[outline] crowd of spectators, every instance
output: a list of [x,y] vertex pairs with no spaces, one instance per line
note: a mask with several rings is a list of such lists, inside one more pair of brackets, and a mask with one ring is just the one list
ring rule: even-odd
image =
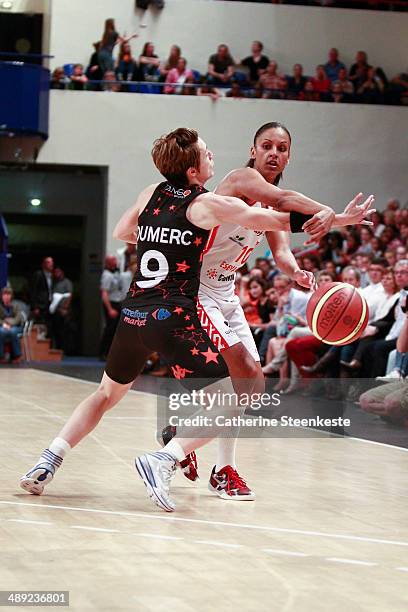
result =
[[[243,0],[246,2],[251,2],[267,4],[278,4],[299,5],[340,8],[372,10],[379,10],[404,11],[408,10],[408,4],[407,0]],[[219,0],[222,1],[238,1],[236,0]]]
[[[263,44],[259,40],[252,43],[250,55],[237,61],[233,58],[227,44],[220,44],[215,53],[209,56],[206,75],[190,67],[179,46],[173,44],[167,58],[158,58],[153,42],[146,42],[138,57],[134,57],[130,41],[137,35],[122,37],[116,32],[114,20],[108,19],[101,41],[94,43],[94,52],[86,69],[82,64],[69,64],[55,69],[51,78],[51,89],[60,89],[152,93],[172,95],[205,95],[216,99],[221,95],[233,98],[253,98],[351,103],[408,105],[408,73],[400,73],[389,78],[381,67],[370,64],[365,51],[357,51],[354,62],[349,68],[341,60],[337,49],[331,48],[326,62],[316,66],[315,74],[305,75],[302,64],[295,62],[291,74],[284,74],[276,61],[263,53]],[[116,61],[113,54],[114,47],[119,43],[119,51]]]

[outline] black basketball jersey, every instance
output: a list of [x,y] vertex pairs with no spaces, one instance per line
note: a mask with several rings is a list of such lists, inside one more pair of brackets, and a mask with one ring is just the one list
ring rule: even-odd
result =
[[185,188],[176,187],[168,182],[162,182],[155,190],[146,207],[138,218],[137,243],[137,268],[126,299],[140,306],[168,305],[183,306],[194,306],[198,293],[202,254],[208,240],[209,230],[202,229],[192,224],[186,217],[187,206],[199,195],[208,191],[201,186],[193,184]]

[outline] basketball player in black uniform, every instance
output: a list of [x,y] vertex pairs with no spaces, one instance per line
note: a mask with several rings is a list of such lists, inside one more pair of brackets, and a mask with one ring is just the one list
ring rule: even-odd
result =
[[[147,188],[140,194],[135,205],[124,214],[115,229],[113,237],[137,244],[137,270],[122,308],[119,324],[109,353],[105,371],[98,389],[78,405],[58,436],[42,454],[38,462],[20,481],[21,488],[38,496],[53,478],[67,452],[95,428],[105,412],[117,404],[127,392],[141,371],[148,356],[154,351],[160,352],[168,363],[174,376],[183,382],[194,378],[219,380],[228,378],[228,369],[217,349],[201,327],[195,308],[199,283],[200,260],[211,228],[232,218],[243,226],[261,230],[299,231],[301,226],[311,216],[249,207],[237,198],[216,195],[205,190],[203,186],[213,175],[213,156],[195,131],[181,128],[155,142],[152,154],[156,166],[167,180]],[[211,439],[192,436],[193,440],[174,438],[161,451],[144,455],[136,460],[136,466],[153,501],[164,510],[171,511],[176,507],[169,497],[169,485],[178,461]],[[314,213],[326,207],[304,197],[304,209]],[[245,487],[245,482],[236,474],[237,486]]]

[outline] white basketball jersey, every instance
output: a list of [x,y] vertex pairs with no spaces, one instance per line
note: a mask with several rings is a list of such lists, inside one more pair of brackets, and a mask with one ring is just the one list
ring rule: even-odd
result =
[[[264,232],[251,230],[232,223],[224,223],[211,231],[204,253],[200,277],[200,284],[223,297],[227,297],[234,294],[235,272],[245,264],[253,250],[263,240]],[[253,207],[261,207],[261,202],[255,202]]]

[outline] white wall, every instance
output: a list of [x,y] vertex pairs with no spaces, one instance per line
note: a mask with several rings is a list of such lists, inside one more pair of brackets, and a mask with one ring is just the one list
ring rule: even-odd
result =
[[216,175],[210,188],[228,171],[245,163],[254,132],[263,123],[273,120],[284,122],[291,132],[293,140],[291,162],[285,175],[284,185],[303,192],[340,210],[358,191],[376,194],[378,209],[382,208],[388,198],[395,196],[405,202],[408,196],[406,176],[408,164],[408,144],[402,133],[407,124],[407,108],[262,100],[233,100],[223,98],[214,103],[209,98],[111,93],[52,91],[51,96],[50,137],[41,150],[37,163],[82,164],[109,166],[107,250],[111,251],[119,245],[110,237],[115,224],[125,209],[132,205],[138,192],[148,184],[161,180],[149,156],[154,138],[179,126],[195,127],[215,153]]
[[87,63],[92,51],[91,44],[101,38],[104,18],[115,17],[118,31],[127,33],[138,32],[140,36],[132,44],[135,56],[139,54],[143,44],[147,40],[155,42],[159,57],[166,58],[171,44],[179,44],[191,67],[206,72],[208,58],[220,42],[228,43],[236,61],[248,55],[251,40],[258,39],[264,42],[266,54],[277,60],[283,72],[289,72],[295,62],[302,62],[306,74],[312,74],[317,64],[327,61],[327,52],[330,47],[337,45],[346,64],[351,64],[358,49],[366,50],[372,63],[383,67],[387,75],[392,76],[407,69],[407,47],[408,13],[367,11],[310,7],[258,4],[242,2],[211,2],[204,0],[166,0],[166,7],[159,13],[148,10],[143,18],[147,28],[139,28],[143,14],[135,9],[135,0],[55,0],[52,4],[52,27],[50,52],[56,56],[52,67],[71,62]]

